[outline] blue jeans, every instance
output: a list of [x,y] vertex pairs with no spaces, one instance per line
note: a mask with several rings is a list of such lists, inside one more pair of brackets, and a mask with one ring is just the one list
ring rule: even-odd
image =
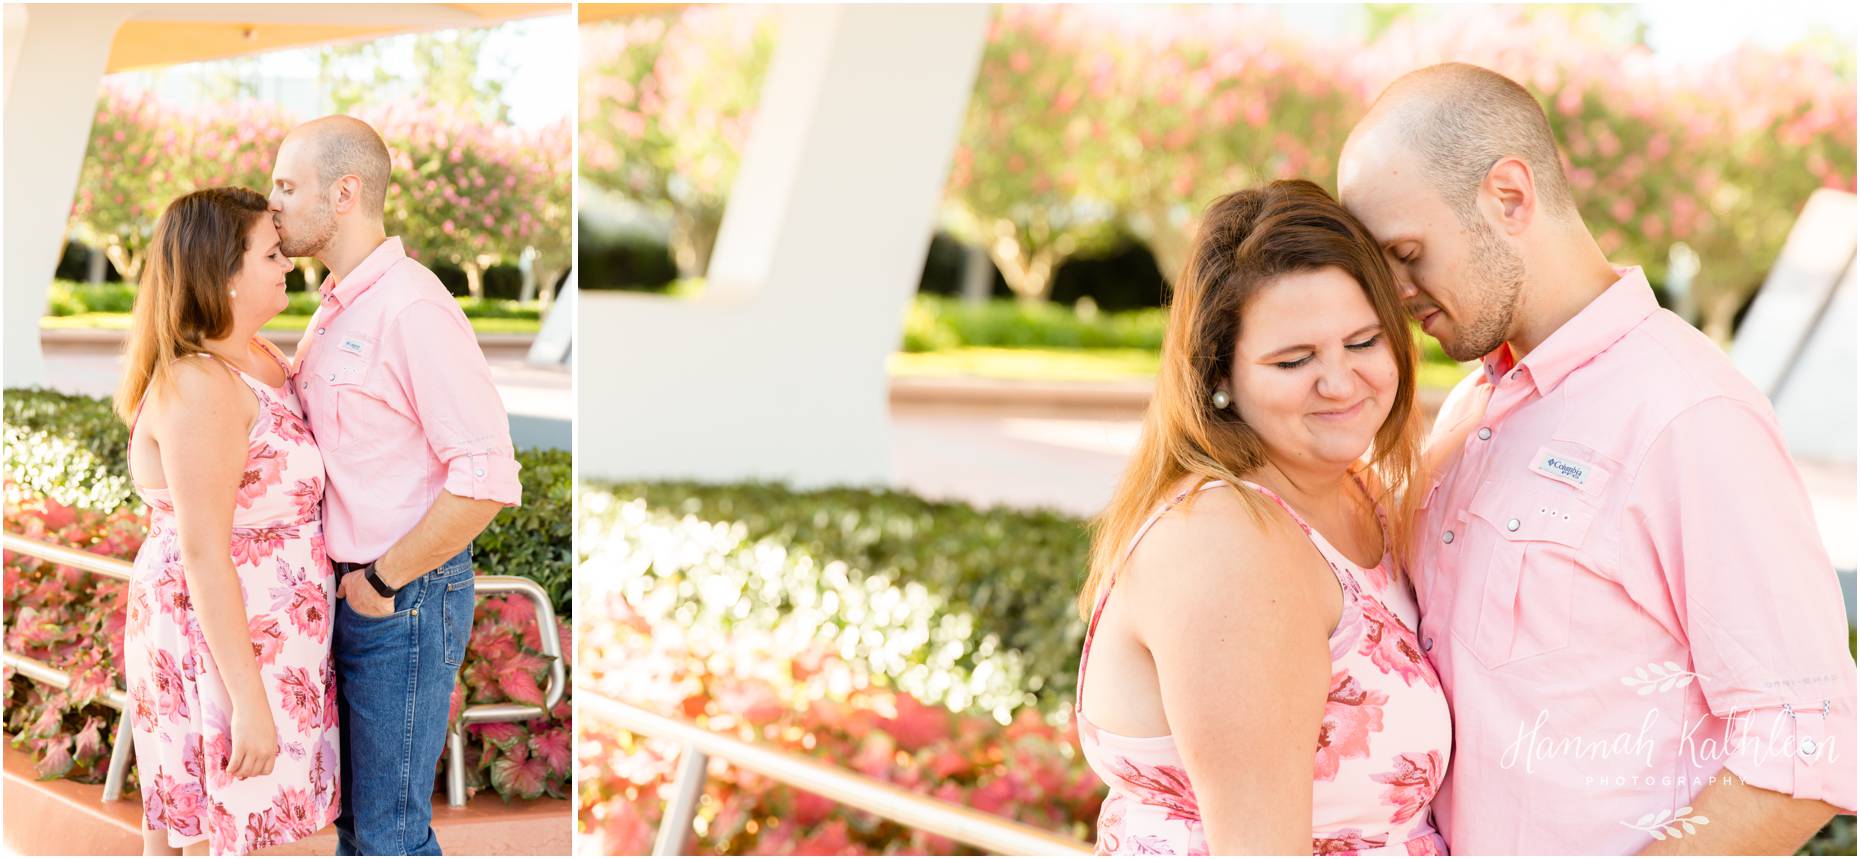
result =
[[379,618],[356,613],[345,600],[338,601],[333,638],[341,751],[338,855],[441,855],[441,849],[430,824],[437,763],[445,744],[451,696],[470,634],[475,606],[474,570],[469,547],[440,566],[406,584],[395,596],[395,613]]

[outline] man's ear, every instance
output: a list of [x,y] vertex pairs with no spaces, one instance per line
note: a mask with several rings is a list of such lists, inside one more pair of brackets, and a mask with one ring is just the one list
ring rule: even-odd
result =
[[1487,213],[1510,235],[1520,234],[1530,225],[1534,217],[1536,201],[1535,178],[1528,163],[1514,155],[1500,159],[1489,171],[1481,189],[1486,202],[1490,209]]
[[334,201],[334,209],[339,214],[346,214],[356,210],[359,206],[359,195],[361,184],[359,177],[352,175],[345,175],[336,181],[336,197]]

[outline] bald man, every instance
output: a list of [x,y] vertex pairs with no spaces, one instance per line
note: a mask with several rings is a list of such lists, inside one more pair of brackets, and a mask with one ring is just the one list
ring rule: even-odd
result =
[[1503,76],[1471,65],[1447,64],[1415,71],[1391,84],[1349,136],[1339,162],[1339,196],[1384,246],[1410,312],[1450,356],[1482,365],[1453,391],[1428,441],[1431,465],[1412,543],[1422,646],[1438,670],[1455,718],[1454,754],[1434,804],[1437,825],[1454,853],[1792,853],[1837,812],[1854,810],[1854,674],[1838,583],[1770,405],[1711,341],[1659,305],[1640,268],[1610,263],[1582,221],[1545,115],[1534,96]]
[[384,207],[392,168],[388,149],[372,127],[348,116],[330,116],[299,126],[284,139],[275,159],[270,207],[286,255],[314,257],[327,268],[319,306],[293,357],[293,376],[325,466],[324,545],[340,579],[332,642],[337,698],[326,719],[339,717],[341,801],[339,855],[437,855],[442,851],[430,825],[437,761],[444,746],[455,679],[469,639],[475,605],[471,542],[504,507],[519,503],[520,487],[506,413],[470,324],[441,282],[384,232]]

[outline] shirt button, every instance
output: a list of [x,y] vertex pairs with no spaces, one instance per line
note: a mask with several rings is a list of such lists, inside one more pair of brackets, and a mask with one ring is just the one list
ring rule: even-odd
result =
[[1506,523],[1507,530],[1513,532],[1517,531],[1521,526],[1520,520],[1513,518]]
[[325,328],[319,327],[316,331],[317,335],[321,335],[325,334],[326,330]]
[[415,608],[410,610],[410,616],[415,617],[419,616],[419,609]]
[[1814,740],[1805,738],[1800,744],[1801,754],[1805,757],[1813,757],[1819,749]]
[[1516,379],[1520,377],[1522,371],[1516,370],[1511,373],[1511,378]]
[[1477,433],[1479,440],[1490,440],[1492,433],[1489,427],[1481,427]]
[[481,478],[485,476],[485,470],[481,468],[477,469],[474,469],[474,475]]
[[1454,538],[1454,531],[1448,530],[1442,535],[1443,542],[1449,544],[1453,542]]
[[1426,636],[1422,642],[1422,648],[1424,652],[1431,652],[1433,644],[1433,638],[1430,636]]
[[336,377],[334,373],[330,373],[327,377],[328,380],[333,382]]

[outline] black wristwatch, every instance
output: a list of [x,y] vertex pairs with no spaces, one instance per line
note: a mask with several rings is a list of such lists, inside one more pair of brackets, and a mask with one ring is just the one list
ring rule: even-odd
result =
[[364,576],[373,588],[384,598],[393,598],[397,593],[399,589],[388,585],[378,574],[375,562],[370,562],[364,569]]

